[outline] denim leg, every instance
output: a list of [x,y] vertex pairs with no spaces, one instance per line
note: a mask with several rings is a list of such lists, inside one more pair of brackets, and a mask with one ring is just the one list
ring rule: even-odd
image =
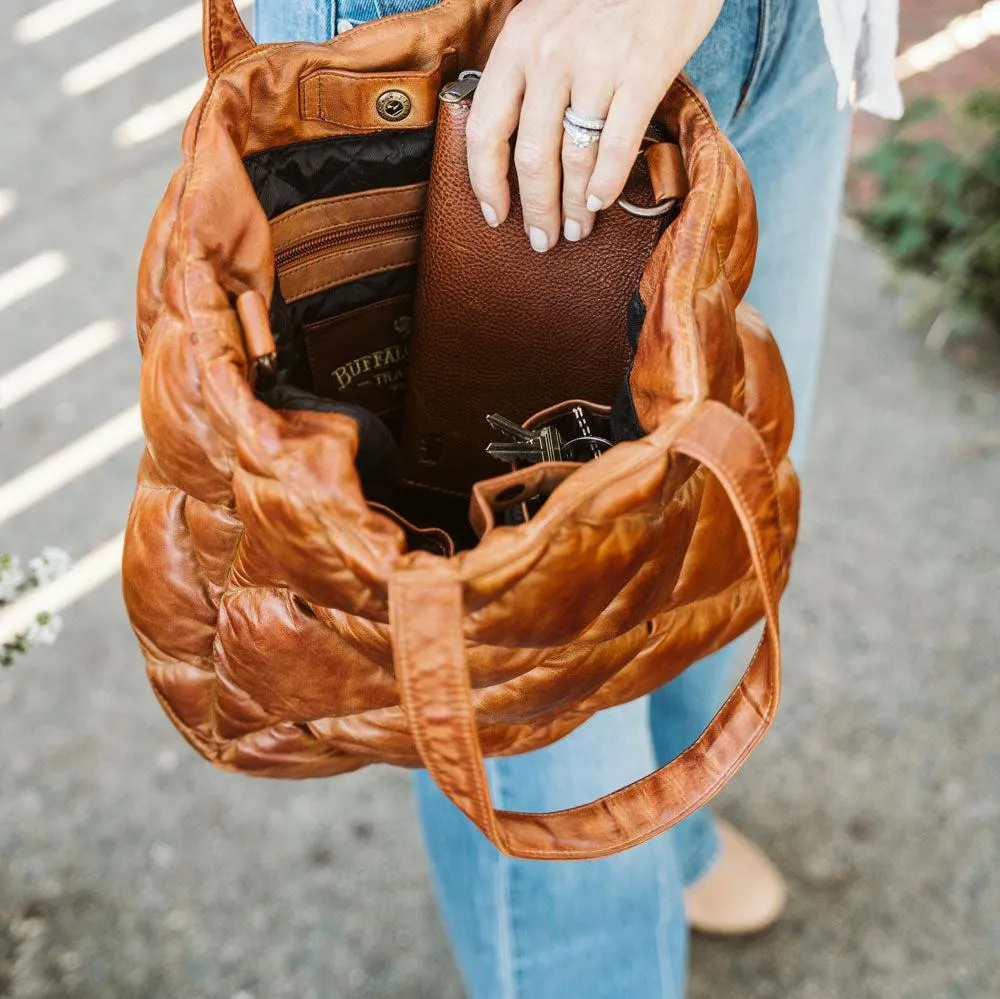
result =
[[336,0],[256,0],[254,7],[254,35],[259,43],[298,41],[324,42],[332,37]]
[[[728,0],[710,33],[684,69],[705,97],[720,127],[726,132],[737,115],[745,110],[750,86],[761,70],[767,39],[769,0]],[[657,765],[661,766],[677,756],[696,740],[727,694],[734,651],[731,646],[716,653],[692,667],[648,698],[649,722]],[[710,810],[703,809],[672,829],[667,835],[672,839],[683,884],[690,885],[710,867],[718,854],[718,838]]]
[[[472,999],[683,999],[687,948],[680,887],[709,866],[717,848],[710,812],[702,810],[667,835],[613,858],[571,863],[516,861],[503,857],[436,788],[424,772],[414,775],[418,806],[441,910]],[[757,267],[749,298],[766,316],[783,348],[797,398],[798,426],[793,457],[800,458],[808,426],[847,143],[849,114],[835,112],[835,92],[813,0],[727,0],[720,19],[687,68],[746,161],[756,189],[761,228]],[[520,758],[489,761],[487,766],[498,807],[549,811],[586,801],[640,777],[688,746],[705,726],[730,686],[731,647],[703,660],[649,699],[603,713],[556,745]],[[375,0],[258,0],[257,30],[261,41],[304,39],[321,41],[331,36],[336,18],[360,21],[371,15]],[[386,12],[420,8],[427,0],[380,0]]]
[[[687,940],[678,872],[670,839],[664,836],[619,855],[593,861],[557,862],[515,860],[502,856],[440,792],[424,772],[415,773],[417,801],[443,918],[471,999],[683,999]],[[496,807],[529,811],[555,810],[588,801],[639,778],[654,768],[643,703],[638,702],[603,712],[559,743],[525,756],[486,762]]]
[[254,33],[259,42],[309,41],[322,42],[360,23],[405,11],[416,10],[433,5],[434,0],[256,0],[254,14]]
[[[796,408],[796,430],[790,457],[801,472],[811,421],[825,318],[830,268],[840,210],[850,131],[851,112],[836,109],[836,83],[826,54],[816,4],[794,0],[780,4],[763,0],[758,50],[749,84],[727,132],[746,163],[756,195],[760,234],[755,270],[747,298],[766,319],[780,345],[792,385]],[[650,722],[657,761],[666,762],[692,743],[708,723],[733,685],[734,646],[730,646],[704,659],[649,698]],[[706,871],[718,852],[718,839],[710,813],[705,808],[670,831],[686,885]],[[704,62],[710,103],[715,84],[710,61],[701,51],[691,66],[696,84]]]
[[752,111],[738,117],[729,133],[747,166],[756,195],[760,237],[754,275],[746,298],[766,319],[781,349],[794,392],[796,425],[790,456],[801,473],[811,425],[827,305],[832,260],[841,209],[850,140],[851,110],[836,108],[836,82],[827,57],[815,3],[796,3],[799,14],[786,25],[774,63],[766,66],[757,92],[751,95]]

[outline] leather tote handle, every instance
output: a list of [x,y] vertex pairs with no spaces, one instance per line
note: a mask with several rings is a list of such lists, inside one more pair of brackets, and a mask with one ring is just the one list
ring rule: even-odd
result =
[[246,51],[254,47],[255,43],[241,16],[234,0],[203,0],[203,45],[207,70],[210,76],[225,63]]
[[464,647],[462,586],[458,575],[445,569],[402,570],[390,579],[390,609],[395,667],[403,704],[421,757],[438,786],[504,854],[529,859],[590,859],[618,852],[659,834],[709,801],[737,770],[769,726],[777,709],[780,667],[777,577],[784,559],[773,466],[759,434],[745,419],[719,402],[701,402],[675,438],[670,450],[701,462],[719,479],[738,515],[747,540],[764,607],[766,629],[740,683],[696,742],[660,770],[590,803],[551,813],[496,812],[491,799],[476,723]]

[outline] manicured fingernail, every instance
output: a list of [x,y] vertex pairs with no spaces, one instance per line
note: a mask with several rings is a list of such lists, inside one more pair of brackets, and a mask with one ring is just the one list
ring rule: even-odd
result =
[[586,204],[589,211],[596,212],[603,208],[603,202],[594,195],[588,196]]
[[567,241],[574,242],[581,240],[583,236],[582,228],[579,222],[571,218],[566,218],[564,225],[564,236]]
[[529,240],[532,247],[536,252],[543,253],[549,249],[549,240],[547,235],[541,228],[532,225],[529,229]]
[[499,219],[496,212],[491,205],[485,202],[481,202],[481,209],[485,220],[489,226],[496,228],[499,224]]

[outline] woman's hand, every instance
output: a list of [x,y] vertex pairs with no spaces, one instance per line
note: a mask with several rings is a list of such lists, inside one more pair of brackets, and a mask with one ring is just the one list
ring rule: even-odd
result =
[[[612,204],[624,188],[650,119],[667,89],[708,33],[721,8],[723,0],[523,0],[512,11],[496,43],[475,94],[467,130],[470,178],[488,224],[501,225],[509,211],[510,136],[517,130],[514,159],[526,232],[534,249],[542,253],[558,241],[560,229],[570,242],[586,237],[594,225],[595,212]],[[579,115],[607,119],[599,143],[579,147],[563,132],[563,115],[570,105]]]

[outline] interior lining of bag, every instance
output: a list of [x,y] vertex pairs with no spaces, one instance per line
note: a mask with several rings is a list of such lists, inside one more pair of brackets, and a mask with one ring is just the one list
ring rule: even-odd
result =
[[[430,174],[434,128],[409,131],[390,130],[297,143],[256,152],[244,159],[245,168],[267,218],[272,221],[285,214],[323,201],[384,189],[402,189],[426,182]],[[271,319],[279,354],[279,367],[296,386],[314,392],[303,328],[307,325],[385,297],[411,292],[415,284],[415,259],[396,270],[413,273],[378,272],[332,289],[322,288],[289,304],[281,293],[273,297]]]
[[[276,274],[270,316],[278,352],[279,384],[258,394],[276,408],[342,413],[357,421],[359,437],[357,468],[367,498],[390,506],[418,528],[443,527],[460,550],[474,546],[478,540],[468,520],[468,497],[408,488],[401,480],[398,451],[409,325],[416,282],[422,210],[414,214],[413,190],[425,187],[430,174],[434,127],[413,131],[391,130],[298,143],[252,154],[243,160],[259,201],[276,231]],[[641,436],[626,383],[612,413],[619,440]],[[629,312],[628,335],[634,352],[645,309],[637,289]],[[341,246],[315,236],[316,232],[336,233],[357,230],[358,236]],[[407,540],[415,547],[425,547],[418,532],[409,531]],[[366,208],[377,225],[364,226]],[[340,225],[357,225],[356,230],[341,230]]]
[[380,188],[399,187],[427,181],[430,173],[434,126],[414,131],[387,130],[359,135],[335,136],[327,139],[297,143],[253,153],[244,160],[251,182],[269,220],[289,210],[311,201]]
[[[253,154],[244,160],[252,185],[276,234],[276,270],[270,317],[278,352],[279,384],[259,394],[272,407],[343,413],[357,422],[359,441],[356,465],[367,499],[389,506],[418,529],[406,528],[408,546],[440,553],[440,537],[421,529],[443,526],[459,548],[477,543],[467,519],[467,502],[445,497],[410,496],[402,486],[398,445],[408,332],[416,281],[423,202],[433,154],[433,127],[416,131],[387,131],[294,144]],[[357,231],[359,237],[333,247],[316,234],[326,232],[339,244],[339,233]],[[381,392],[364,383],[382,378]]]

